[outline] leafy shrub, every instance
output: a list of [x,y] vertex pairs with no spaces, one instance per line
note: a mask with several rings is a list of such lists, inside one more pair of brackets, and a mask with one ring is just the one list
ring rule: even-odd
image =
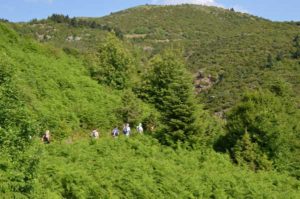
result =
[[228,114],[226,128],[227,126],[227,135],[222,139],[224,149],[229,150],[233,159],[240,164],[248,163],[253,170],[262,169],[271,169],[272,160],[278,169],[287,167],[283,165],[291,165],[298,161],[296,156],[292,155],[295,148],[299,143],[299,139],[297,136],[299,130],[298,124],[295,120],[299,120],[299,115],[295,109],[291,107],[291,104],[286,104],[269,92],[263,91],[247,94],[243,97],[241,102]]
[[91,76],[95,79],[100,83],[105,84],[114,88],[118,89],[122,89],[127,88],[130,81],[130,74],[132,67],[133,62],[131,57],[128,51],[123,47],[121,42],[116,37],[111,34],[106,39],[105,43],[103,43],[99,50],[99,55],[100,65],[97,67],[91,68]]

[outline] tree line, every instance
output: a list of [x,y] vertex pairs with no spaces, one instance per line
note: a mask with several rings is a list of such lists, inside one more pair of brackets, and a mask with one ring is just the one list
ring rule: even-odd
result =
[[[51,21],[57,23],[62,23],[67,24],[72,27],[87,27],[93,29],[99,29],[104,31],[113,32],[114,32],[117,37],[121,39],[122,39],[124,35],[122,31],[119,28],[110,26],[110,25],[98,23],[97,21],[93,20],[86,20],[74,17],[69,17],[68,15],[58,14],[53,14],[50,16],[45,20],[40,20],[43,21]],[[36,19],[32,19],[30,23],[32,24],[41,22]]]

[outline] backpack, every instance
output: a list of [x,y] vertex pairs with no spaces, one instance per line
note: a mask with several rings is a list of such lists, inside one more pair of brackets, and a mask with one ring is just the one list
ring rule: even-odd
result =
[[118,136],[119,134],[119,130],[117,129],[113,129],[112,133],[114,137],[115,136]]
[[123,129],[123,133],[127,135],[128,134],[130,133],[130,127],[124,127]]
[[48,136],[44,135],[43,136],[43,142],[48,143],[50,143],[50,140]]

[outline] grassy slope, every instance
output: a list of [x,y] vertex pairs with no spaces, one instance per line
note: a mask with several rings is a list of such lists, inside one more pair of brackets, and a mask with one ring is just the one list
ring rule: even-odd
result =
[[120,93],[117,93],[101,86],[90,78],[86,68],[81,60],[66,54],[60,50],[42,45],[30,40],[19,37],[16,33],[9,29],[4,25],[0,23],[0,42],[1,40],[0,53],[1,59],[6,61],[15,71],[14,80],[23,95],[23,99],[27,107],[32,113],[32,119],[36,121],[42,128],[49,128],[58,136],[66,132],[66,134],[83,129],[101,127],[101,129],[108,129],[118,121],[113,111],[121,105]]
[[59,198],[63,197],[70,198],[189,198],[260,198],[295,198],[299,191],[299,182],[287,176],[270,172],[263,172],[255,173],[233,166],[227,157],[210,151],[188,151],[181,149],[175,151],[167,147],[162,147],[154,140],[148,136],[136,137],[128,139],[121,137],[117,139],[103,138],[94,143],[83,140],[70,144],[55,144],[40,148],[42,154],[36,184],[38,188],[35,194],[45,198]]

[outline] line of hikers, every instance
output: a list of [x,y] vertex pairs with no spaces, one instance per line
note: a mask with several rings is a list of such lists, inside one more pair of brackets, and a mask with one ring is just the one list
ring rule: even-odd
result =
[[[129,123],[125,123],[127,124],[124,124],[123,129],[123,131],[122,129],[124,135],[128,137],[129,137],[131,133],[131,129]],[[118,137],[120,133],[118,132],[120,132],[117,126],[112,130],[111,135],[116,138],[117,137]],[[97,130],[93,130],[91,134],[91,137],[97,139],[99,138],[99,132]],[[136,128],[137,132],[140,134],[144,133],[143,132],[143,128],[141,123],[139,123],[139,124]]]
[[[47,129],[42,137],[42,141],[46,144],[49,144],[51,140],[50,131],[48,130]],[[125,123],[123,127],[123,134],[128,137],[129,137],[131,133],[131,129],[129,123]],[[92,131],[90,136],[94,139],[98,139],[100,135],[100,134],[97,129],[96,129]],[[119,130],[117,126],[112,130],[111,135],[115,138],[117,138],[119,135]],[[136,131],[140,134],[142,134],[144,130],[143,131],[142,123],[138,123],[140,124],[136,127]]]

